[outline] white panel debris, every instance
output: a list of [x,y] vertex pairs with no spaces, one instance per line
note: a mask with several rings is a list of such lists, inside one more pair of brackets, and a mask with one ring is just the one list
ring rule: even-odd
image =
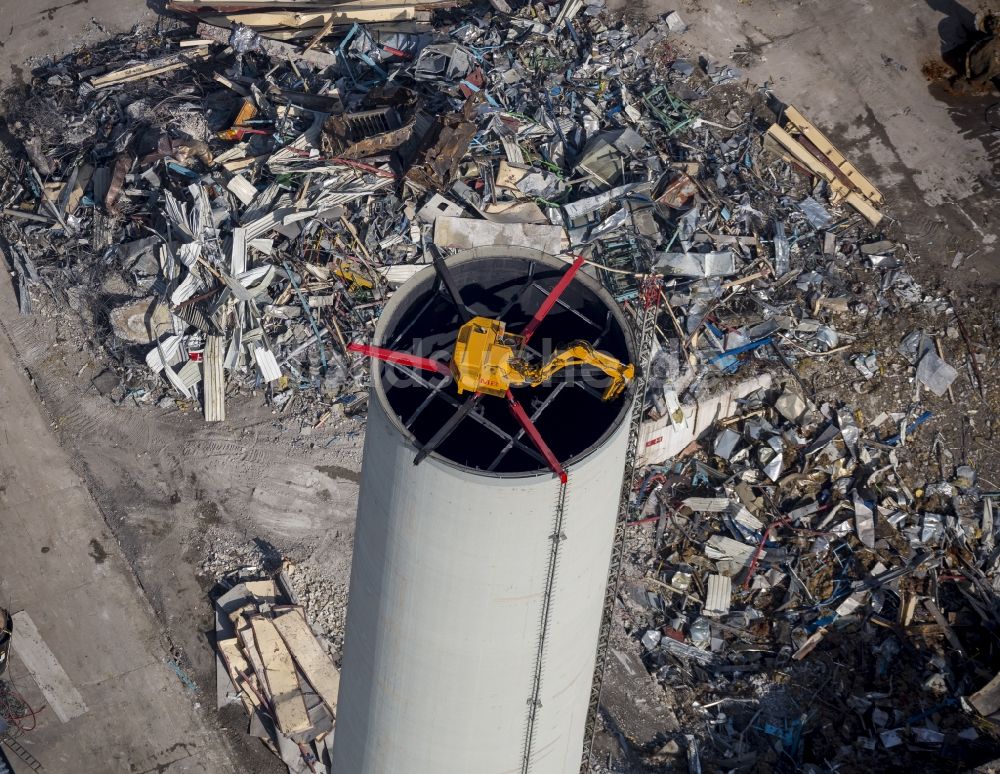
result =
[[766,374],[743,381],[715,396],[702,399],[696,403],[682,403],[684,416],[683,425],[679,428],[667,417],[643,423],[640,434],[639,447],[639,461],[640,465],[659,464],[678,454],[715,422],[735,413],[740,399],[760,389],[765,389],[771,386],[771,374]]
[[568,244],[564,229],[557,226],[522,223],[505,224],[476,219],[439,216],[434,222],[434,240],[437,245],[447,248],[462,249],[500,245],[509,245],[535,248],[551,254],[559,254]]
[[711,574],[708,578],[706,597],[703,614],[710,617],[720,617],[728,613],[731,605],[732,589],[732,579],[718,574]]
[[236,174],[227,182],[227,187],[244,205],[249,205],[256,196],[258,192],[256,188],[240,174]]
[[266,382],[271,382],[276,381],[281,378],[281,371],[273,353],[265,347],[261,346],[257,346],[253,348],[253,356],[262,379]]

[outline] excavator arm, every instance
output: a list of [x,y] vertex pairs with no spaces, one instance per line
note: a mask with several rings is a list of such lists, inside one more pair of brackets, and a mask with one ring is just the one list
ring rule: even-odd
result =
[[602,396],[602,400],[609,400],[621,394],[627,385],[634,377],[634,365],[624,364],[615,358],[594,349],[588,342],[576,341],[564,350],[556,352],[542,366],[534,366],[519,358],[512,358],[507,362],[509,383],[511,387],[527,385],[538,386],[549,379],[560,370],[577,365],[589,365],[598,368],[611,378],[612,382],[605,390]]

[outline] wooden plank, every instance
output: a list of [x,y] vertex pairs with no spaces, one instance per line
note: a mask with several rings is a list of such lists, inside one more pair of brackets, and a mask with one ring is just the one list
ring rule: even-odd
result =
[[[198,12],[203,13],[211,11],[224,14],[260,11],[265,12],[288,7],[311,9],[318,11],[326,11],[339,5],[329,0],[295,0],[289,3],[277,3],[272,0],[237,0],[226,2],[215,0],[169,0],[167,5],[168,9],[189,13]],[[341,4],[355,7],[379,7],[387,5],[407,5],[422,11],[431,11],[435,9],[455,7],[459,4],[453,0],[426,0],[422,2],[412,2],[408,0],[354,0]]]
[[852,163],[848,161],[825,135],[802,115],[796,108],[790,106],[785,109],[785,116],[789,123],[800,132],[834,163],[851,181],[860,194],[877,206],[883,204],[883,195]]
[[291,655],[271,620],[262,616],[253,616],[249,619],[264,672],[264,677],[274,713],[276,723],[280,731],[286,735],[308,730],[311,726]]
[[[349,25],[355,23],[410,21],[417,19],[417,11],[413,5],[388,3],[377,6],[365,6],[354,4],[337,6],[334,10],[310,12],[294,11],[278,11],[239,13],[205,17],[206,22],[213,23],[223,20],[231,24],[238,23],[256,29],[266,29],[275,27],[296,29],[319,28],[325,25]],[[303,56],[308,53],[307,49],[302,52]]]
[[[307,52],[300,52],[297,46],[273,40],[260,40],[260,47],[267,54],[273,58],[282,60],[307,61],[319,67],[327,67],[337,64],[337,57],[333,54],[314,49]],[[215,26],[202,22],[197,26],[197,33],[200,37],[210,39],[228,45],[231,25],[227,22],[223,22],[224,26]]]
[[836,198],[845,200],[873,223],[877,224],[882,216],[870,204],[866,204],[860,194],[850,189],[838,178],[837,174],[826,166],[785,130],[777,125],[772,125],[767,132],[767,137],[771,139],[787,152],[792,159],[800,163],[813,174],[827,181]]
[[316,692],[335,716],[340,682],[340,672],[323,649],[308,625],[300,608],[295,608],[275,617],[273,623],[299,668]]
[[65,209],[65,214],[72,215],[77,208],[93,175],[95,168],[93,165],[85,163],[81,165],[77,173],[72,190],[67,198]]
[[[431,13],[417,10],[415,19],[411,21],[385,22],[376,22],[366,23],[366,28],[369,32],[389,34],[393,33],[416,34],[434,31],[430,21]],[[313,36],[316,28],[312,27],[304,28],[273,28],[256,30],[262,38],[275,41],[299,41],[299,45]],[[332,35],[341,37],[347,33],[351,25],[335,24],[332,30]]]
[[330,33],[335,23],[335,19],[332,15],[331,17],[303,48],[303,52],[307,52],[313,48],[323,38]]
[[767,136],[776,142],[788,155],[791,159],[801,164],[811,173],[826,180],[838,197],[844,198],[851,190],[837,177],[835,173],[823,164],[783,128],[775,124],[768,128]]
[[235,172],[246,168],[256,163],[262,162],[270,158],[269,153],[256,156],[248,157],[223,163],[222,167],[228,171]]
[[844,199],[847,203],[859,212],[874,225],[878,225],[882,218],[882,214],[876,209],[865,199],[859,194],[855,192],[850,192]]
[[[220,0],[169,0],[167,5],[170,10],[174,10],[188,12],[210,10],[233,12],[257,8],[272,8],[279,4],[272,0],[232,0],[228,2],[220,2]],[[327,8],[332,4],[330,0],[294,0],[294,6]]]
[[98,89],[155,76],[177,69],[185,67],[198,60],[207,59],[210,55],[209,51],[205,50],[167,56],[143,63],[126,67],[91,79],[90,85]]

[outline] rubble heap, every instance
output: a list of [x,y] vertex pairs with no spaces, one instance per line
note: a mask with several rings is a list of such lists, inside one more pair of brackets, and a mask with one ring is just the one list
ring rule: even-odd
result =
[[340,674],[314,634],[285,574],[280,572],[273,578],[260,578],[237,583],[216,599],[216,646],[218,650],[219,707],[234,700],[242,703],[250,717],[249,734],[259,738],[287,764],[290,772],[329,771]]
[[[334,15],[268,13],[227,15],[208,0],[173,4],[201,19],[106,42],[36,68],[30,85],[7,96],[8,128],[20,142],[4,160],[2,232],[25,314],[63,315],[89,333],[117,364],[105,391],[114,399],[159,405],[199,405],[207,421],[224,420],[228,402],[261,397],[275,406],[295,405],[308,424],[322,423],[338,404],[358,413],[366,406],[365,364],[347,351],[350,341],[368,339],[387,296],[440,252],[501,243],[579,254],[635,322],[650,302],[658,314],[638,462],[644,469],[630,504],[629,548],[605,693],[605,734],[595,746],[594,770],[653,771],[685,752],[690,769],[825,768],[984,760],[997,749],[991,716],[998,708],[997,563],[991,490],[967,459],[965,439],[989,437],[994,409],[983,339],[992,329],[966,324],[967,307],[924,291],[910,273],[915,258],[883,219],[884,198],[818,129],[767,91],[740,82],[738,69],[685,53],[682,19],[674,12],[648,25],[612,19],[598,2],[438,9],[418,17],[332,23]],[[653,724],[630,726],[631,696],[649,688]]]

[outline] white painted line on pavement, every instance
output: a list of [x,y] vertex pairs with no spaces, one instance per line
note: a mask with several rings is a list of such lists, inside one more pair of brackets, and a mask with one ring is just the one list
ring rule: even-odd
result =
[[62,723],[87,712],[87,708],[81,696],[52,652],[42,639],[34,623],[25,610],[12,615],[13,623],[12,648],[31,675],[46,699],[48,704]]

